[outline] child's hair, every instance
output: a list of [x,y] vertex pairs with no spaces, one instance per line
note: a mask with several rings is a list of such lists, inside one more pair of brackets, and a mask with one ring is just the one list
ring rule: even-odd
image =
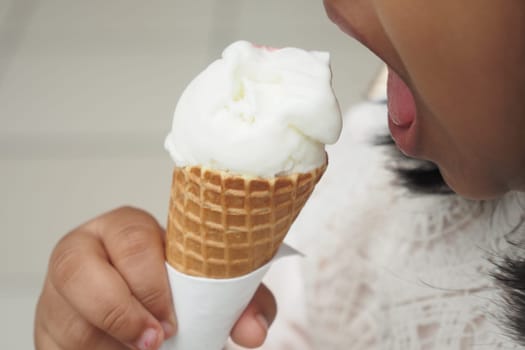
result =
[[[525,225],[525,203],[520,203],[524,213],[521,220],[511,231],[507,233],[505,237],[518,237],[517,241],[509,241],[518,251],[522,251],[523,255],[509,256],[490,258],[495,268],[490,275],[501,290],[503,298],[502,325],[507,334],[519,344],[525,346]],[[394,142],[390,136],[382,136],[376,140],[375,145],[391,146],[392,164],[387,165],[397,176],[399,184],[416,194],[452,195],[453,191],[445,183],[438,167],[431,162],[412,159],[405,156],[394,146]]]
[[[516,248],[515,252],[499,258],[491,259],[495,267],[492,276],[502,291],[504,309],[503,314],[504,318],[503,322],[504,328],[510,336],[520,344],[525,346],[525,228],[525,215],[521,215],[521,219],[507,235],[507,242]],[[525,213],[525,204],[519,203],[524,213]]]
[[492,274],[496,281],[498,286],[503,290],[504,312],[504,327],[509,335],[520,344],[525,346],[525,258],[512,258],[507,256],[502,259],[502,261],[496,264],[496,269]]

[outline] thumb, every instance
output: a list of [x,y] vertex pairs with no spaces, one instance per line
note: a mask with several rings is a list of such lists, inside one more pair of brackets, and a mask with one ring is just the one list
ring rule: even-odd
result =
[[239,345],[250,348],[254,348],[262,345],[266,337],[268,329],[275,318],[277,310],[275,298],[269,289],[264,285],[260,285],[250,303],[234,326],[231,333],[232,340]]

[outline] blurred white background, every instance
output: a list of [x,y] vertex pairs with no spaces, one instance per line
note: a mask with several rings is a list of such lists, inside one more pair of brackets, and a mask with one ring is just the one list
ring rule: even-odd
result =
[[361,99],[381,64],[372,54],[341,32],[326,17],[321,0],[155,0],[149,1],[127,0],[0,0],[0,229],[1,233],[0,256],[0,343],[1,349],[31,349],[33,314],[51,250],[59,238],[77,225],[102,212],[124,204],[134,205],[152,212],[161,223],[165,221],[173,163],[163,148],[163,139],[170,127],[173,109],[184,86],[230,43],[240,39],[277,47],[292,46],[331,51],[335,90],[343,110]]

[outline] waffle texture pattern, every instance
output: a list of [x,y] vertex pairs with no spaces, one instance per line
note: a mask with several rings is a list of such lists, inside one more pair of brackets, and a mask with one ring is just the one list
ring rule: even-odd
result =
[[269,178],[250,177],[194,166],[183,167],[174,169],[167,229],[166,252],[168,263],[180,272],[195,276],[214,278],[232,278],[246,274],[262,266],[274,256],[290,227],[304,205],[326,168],[326,164],[309,172]]

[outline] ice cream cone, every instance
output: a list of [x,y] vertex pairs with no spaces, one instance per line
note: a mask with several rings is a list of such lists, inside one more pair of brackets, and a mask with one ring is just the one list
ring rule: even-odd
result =
[[304,205],[326,168],[326,164],[306,173],[293,174],[271,178],[249,177],[196,166],[178,167],[174,169],[167,229],[166,246],[167,263],[179,271],[189,275],[212,278],[231,278],[241,276],[255,270],[272,259],[293,222]]

